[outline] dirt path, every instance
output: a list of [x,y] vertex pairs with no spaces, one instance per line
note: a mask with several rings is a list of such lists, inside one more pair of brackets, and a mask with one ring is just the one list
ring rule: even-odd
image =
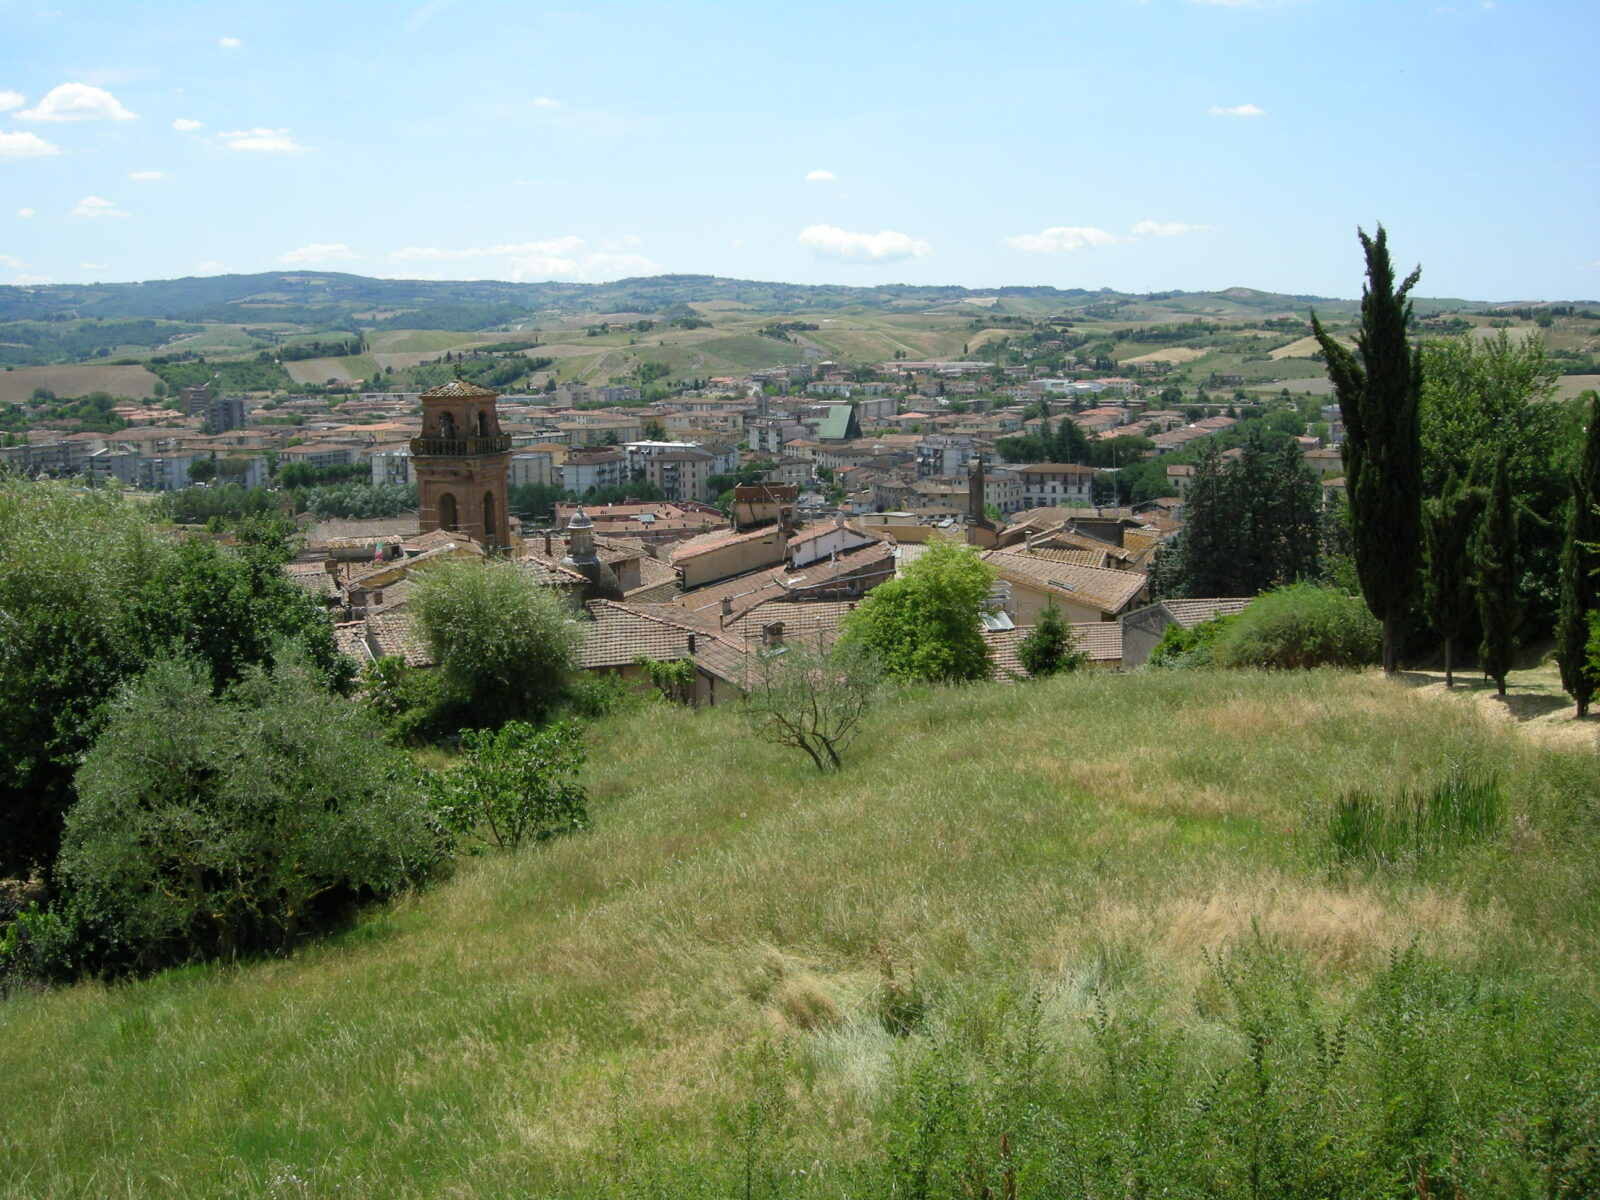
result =
[[1454,688],[1445,690],[1443,671],[1400,671],[1398,679],[1434,694],[1448,702],[1474,705],[1493,720],[1511,724],[1531,739],[1559,749],[1595,751],[1600,744],[1600,716],[1592,715],[1581,720],[1576,718],[1574,705],[1561,687],[1558,667],[1553,664],[1513,673],[1507,676],[1507,694],[1499,696],[1493,683],[1474,672],[1456,672]]

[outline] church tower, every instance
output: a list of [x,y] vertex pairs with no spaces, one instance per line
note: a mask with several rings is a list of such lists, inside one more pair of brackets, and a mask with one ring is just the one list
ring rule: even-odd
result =
[[492,549],[510,547],[507,507],[508,473],[511,446],[510,436],[501,432],[495,405],[498,393],[458,378],[422,393],[423,431],[410,445],[418,492],[420,533],[442,528],[465,533]]

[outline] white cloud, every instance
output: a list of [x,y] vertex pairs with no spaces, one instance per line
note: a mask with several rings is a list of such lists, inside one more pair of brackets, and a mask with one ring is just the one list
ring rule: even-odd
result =
[[808,172],[804,177],[806,181],[817,182],[828,182],[836,180],[836,176],[833,172],[820,168]]
[[548,97],[540,96],[534,98],[532,102],[535,107],[556,107],[561,106],[562,102]]
[[154,181],[163,180],[167,178],[164,172],[157,170],[142,170],[129,173],[128,178],[135,181]]
[[63,153],[59,147],[43,140],[31,132],[22,132],[8,133],[0,132],[0,158],[45,156]]
[[1005,243],[1013,248],[1030,253],[1043,254],[1053,254],[1073,251],[1090,246],[1102,246],[1116,244],[1124,239],[1105,230],[1094,227],[1078,227],[1058,226],[1047,228],[1037,234],[1026,234],[1004,238]]
[[277,255],[275,261],[283,264],[300,265],[338,259],[346,259],[358,257],[346,244],[310,244]]
[[0,266],[4,266],[13,269],[20,269],[23,265],[22,260],[16,258],[8,254],[0,253]]
[[294,142],[288,129],[273,129],[257,127],[247,130],[220,132],[216,135],[226,149],[240,151],[265,152],[299,152],[307,149]]
[[81,262],[77,268],[81,270],[99,270],[108,269],[109,265],[105,263]]
[[135,119],[136,115],[126,109],[108,92],[92,85],[81,83],[66,83],[53,88],[33,108],[20,111],[17,115],[20,119],[54,121],[109,120],[119,121]]
[[1228,106],[1212,105],[1208,111],[1213,116],[1255,117],[1265,115],[1265,110],[1253,104],[1247,103],[1234,106]]
[[17,210],[16,214],[17,218],[26,219],[36,216],[36,210],[29,207],[24,207]]
[[172,126],[174,129],[182,132],[188,132],[200,129],[203,123],[195,119],[179,118],[173,121]]
[[12,277],[11,283],[15,285],[22,285],[45,284],[51,282],[51,277],[47,275],[23,273]]
[[15,91],[0,89],[0,111],[6,111],[19,107],[24,103],[26,98],[24,94]]
[[1173,237],[1204,230],[1206,226],[1188,224],[1180,222],[1159,222],[1147,219],[1133,225],[1129,232],[1135,236]]
[[905,233],[885,230],[875,234],[858,233],[820,224],[807,227],[798,236],[799,243],[810,249],[816,257],[847,263],[890,262],[926,256],[933,251],[927,242],[914,239]]
[[487,258],[502,258],[507,276],[514,280],[566,279],[584,281],[656,273],[661,270],[660,265],[644,255],[615,252],[643,244],[641,239],[630,234],[601,240],[597,250],[591,250],[585,238],[572,235],[524,243],[502,244],[485,247],[451,248],[408,246],[392,252],[386,257],[392,262],[411,262]]
[[220,48],[229,49],[235,49],[242,45],[241,39],[235,37],[226,36],[219,38],[218,44]]
[[96,218],[105,217],[122,218],[130,215],[126,212],[119,209],[115,202],[97,196],[91,195],[83,198],[71,211],[71,215],[84,218]]
[[225,265],[219,262],[212,260],[206,260],[196,265],[194,269],[196,274],[215,274],[225,272],[227,269]]

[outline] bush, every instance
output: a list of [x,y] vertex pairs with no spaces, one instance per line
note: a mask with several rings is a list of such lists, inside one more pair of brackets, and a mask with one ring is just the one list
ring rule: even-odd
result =
[[1381,630],[1361,599],[1341,591],[1310,584],[1295,584],[1259,596],[1234,620],[1215,644],[1214,657],[1218,666],[1287,669],[1333,666],[1355,669],[1379,662]]
[[60,866],[85,943],[94,943],[83,964],[94,969],[147,968],[196,957],[225,959],[260,950],[287,952],[304,932],[329,924],[351,901],[390,894],[424,877],[439,861],[444,847],[412,768],[385,746],[363,708],[324,690],[314,669],[294,659],[268,671],[253,667],[222,699],[214,698],[206,665],[186,658],[159,660],[115,701],[105,731],[86,755],[75,779],[80,798],[67,815]]
[[512,561],[457,560],[440,564],[421,574],[410,608],[437,664],[442,710],[453,714],[456,726],[486,727],[512,720],[539,720],[563,699],[581,632],[566,603]]
[[1187,669],[1213,666],[1216,646],[1236,620],[1237,616],[1226,616],[1204,621],[1190,628],[1174,623],[1168,625],[1150,655],[1149,662],[1151,666]]
[[456,834],[478,837],[494,846],[508,848],[583,828],[587,820],[585,792],[575,779],[585,759],[581,726],[566,721],[542,730],[520,721],[510,721],[497,731],[462,730],[463,763],[433,780],[436,811],[445,827]]

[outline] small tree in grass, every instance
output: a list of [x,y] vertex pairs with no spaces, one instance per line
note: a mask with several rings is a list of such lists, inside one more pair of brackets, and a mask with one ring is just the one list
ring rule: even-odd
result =
[[497,730],[462,730],[463,763],[435,778],[433,785],[437,813],[447,829],[459,835],[475,837],[502,849],[580,829],[587,823],[586,795],[576,778],[586,757],[580,725],[566,721],[541,730],[521,721],[510,721]]
[[841,642],[823,656],[795,647],[758,657],[753,665],[750,689],[743,712],[762,739],[804,751],[823,774],[837,771],[842,764],[842,754],[862,723],[881,679],[874,656],[858,643]]
[[1442,639],[1447,688],[1453,686],[1454,648],[1470,629],[1477,605],[1472,566],[1472,538],[1481,518],[1484,502],[1482,489],[1474,486],[1471,471],[1465,479],[1458,479],[1453,471],[1448,474],[1441,494],[1424,502],[1425,567],[1424,590],[1426,609]]
[[1051,602],[1039,616],[1034,628],[1018,644],[1018,658],[1030,676],[1037,678],[1075,670],[1084,665],[1088,660],[1087,654],[1076,647],[1071,630],[1055,604]]
[[1573,480],[1573,492],[1561,562],[1561,600],[1557,631],[1557,654],[1564,689],[1574,698],[1578,717],[1585,716],[1596,690],[1596,675],[1586,656],[1589,617],[1600,604],[1600,583],[1594,576],[1600,565],[1600,453],[1600,393],[1590,392],[1587,424],[1580,468]]
[[1495,680],[1499,694],[1504,696],[1506,677],[1510,669],[1519,619],[1516,515],[1508,476],[1507,455],[1503,451],[1496,462],[1483,518],[1474,543],[1475,578],[1483,636],[1480,652],[1484,673]]

